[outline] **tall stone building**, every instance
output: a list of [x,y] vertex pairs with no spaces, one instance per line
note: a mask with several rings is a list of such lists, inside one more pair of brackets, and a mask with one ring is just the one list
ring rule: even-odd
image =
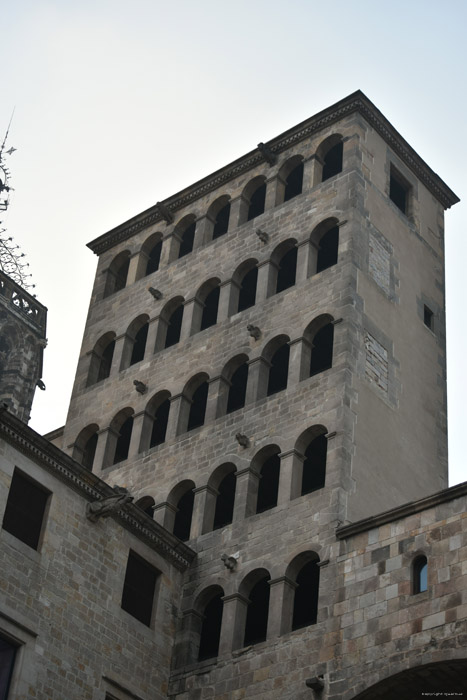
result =
[[[98,618],[102,634],[107,621],[116,637],[105,647],[95,648],[79,696],[75,678],[66,697],[200,700],[393,698],[412,699],[425,691],[466,690],[467,537],[466,484],[447,490],[444,261],[444,210],[459,200],[362,93],[357,92],[90,243],[90,248],[100,257],[67,422],[48,449],[85,483],[87,472],[95,490],[81,495],[89,500],[135,498],[112,502],[111,518],[89,518],[78,537],[99,547],[113,565],[113,588],[101,566],[91,574],[104,585],[87,601],[86,554],[78,563],[80,596]],[[158,558],[117,535],[116,524],[130,521],[148,543],[157,537]],[[143,641],[156,653],[140,667]],[[175,561],[178,550],[183,559],[175,572],[162,560]],[[125,658],[124,671],[118,669],[117,647]],[[125,585],[140,602],[126,602]],[[80,663],[69,644],[70,664]],[[159,583],[148,581],[148,566]]]

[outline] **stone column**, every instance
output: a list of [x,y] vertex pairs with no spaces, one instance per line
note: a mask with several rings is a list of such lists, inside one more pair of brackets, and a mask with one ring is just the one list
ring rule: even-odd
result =
[[289,342],[290,351],[289,362],[288,387],[297,385],[301,380],[307,378],[309,375],[309,370],[311,359],[311,343],[303,336]]
[[[249,206],[246,200],[241,195],[231,200],[231,205],[229,221],[229,230],[236,228],[246,221],[246,214],[244,215],[244,208]],[[242,221],[243,214],[244,217]]]
[[304,163],[303,184],[302,191],[307,192],[320,183],[322,179],[322,171],[323,163],[319,157],[315,154],[305,160]]
[[283,576],[269,581],[270,589],[270,593],[269,610],[267,632],[267,640],[271,640],[276,638],[287,632],[291,631],[292,625],[294,597],[294,591],[298,584]]
[[270,363],[262,357],[258,357],[248,361],[248,374],[246,394],[246,404],[255,402],[257,400],[265,397],[267,393],[268,375],[270,366]]
[[182,629],[177,646],[176,661],[176,666],[180,667],[195,663],[198,659],[201,630],[204,616],[193,608],[183,612],[183,618]]
[[207,244],[212,238],[212,234],[214,223],[211,218],[206,215],[197,218],[194,239],[193,250],[200,248]]
[[249,465],[246,469],[236,471],[236,488],[234,509],[233,516],[233,522],[238,522],[255,513],[257,500],[258,486],[260,478],[260,474]]
[[93,465],[93,472],[98,473],[104,469],[106,465],[104,464],[106,448],[108,437],[108,433],[111,428],[107,428],[100,430],[97,434],[98,436],[96,448]]
[[110,374],[109,376],[113,376],[117,374],[120,370],[125,354],[125,360],[127,354],[125,345],[129,345],[126,343],[127,337],[126,333],[115,338],[115,343]]
[[138,455],[141,441],[142,433],[146,415],[146,411],[142,411],[133,415],[133,423],[128,454],[128,459],[134,458]]
[[269,260],[263,262],[258,264],[258,273],[256,297],[256,304],[257,304],[265,300],[274,294],[275,288],[275,281],[277,278],[277,265]]
[[147,338],[144,357],[144,361],[148,361],[156,351],[156,342],[159,330],[160,321],[161,317],[157,316],[149,320],[148,334]]
[[190,535],[191,540],[211,530],[214,519],[214,515],[216,500],[218,492],[208,485],[193,489],[194,495],[194,500],[193,511]]
[[277,188],[277,174],[268,178],[266,182],[265,208],[265,212],[266,212],[272,209],[276,206]]
[[[182,393],[180,393],[170,397],[170,408],[169,412],[167,429],[166,434],[166,441],[174,438],[178,433],[178,427],[180,418],[181,410],[183,403],[186,400]],[[189,406],[188,409],[189,412]]]
[[199,300],[194,297],[185,301],[180,338],[181,343],[193,334],[199,331],[201,323],[202,314],[204,306]]
[[247,610],[249,600],[239,593],[233,593],[235,594],[227,595],[222,598],[223,604],[222,624],[219,648],[219,656],[230,654],[234,650],[243,647]]
[[232,287],[233,283],[232,280],[228,280],[220,284],[220,291],[218,308],[217,321],[218,323],[222,321],[227,319],[232,314],[231,307],[231,299]]
[[173,531],[175,520],[176,515],[178,511],[177,507],[172,504],[168,502],[161,502],[153,507],[154,515],[154,520],[170,532],[174,532]]
[[140,266],[140,251],[131,255],[129,265],[127,277],[127,283],[126,281],[127,286],[134,283],[138,278],[138,273]]
[[164,237],[162,243],[160,265],[159,267],[165,267],[171,262],[177,259],[181,242],[181,238],[173,232]]
[[292,450],[279,454],[280,460],[280,470],[278,500],[278,505],[289,503],[291,499],[296,498],[301,494],[301,483],[303,468],[304,456],[294,449]]
[[309,237],[298,245],[297,258],[296,281],[297,284],[303,282],[315,273],[316,269],[318,250],[316,245]]

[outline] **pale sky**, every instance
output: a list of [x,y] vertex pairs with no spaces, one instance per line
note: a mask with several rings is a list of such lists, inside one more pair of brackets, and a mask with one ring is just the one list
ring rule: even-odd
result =
[[466,339],[464,276],[467,247],[464,231],[467,212],[465,117],[467,109],[465,89],[467,4],[464,0],[394,0],[390,3],[373,0],[287,0],[238,0],[228,3],[217,0],[172,0],[171,4],[157,0],[17,0],[2,7],[0,132],[4,132],[15,107],[9,143],[19,150],[8,159],[14,191],[3,225],[27,255],[39,300],[49,308],[44,371],[45,392],[37,391],[30,425],[43,434],[64,424],[97,260],[84,244],[165,198],[360,88],[463,201],[446,212],[446,253],[448,341],[448,382],[451,485],[467,479],[463,439],[466,386],[464,366]]

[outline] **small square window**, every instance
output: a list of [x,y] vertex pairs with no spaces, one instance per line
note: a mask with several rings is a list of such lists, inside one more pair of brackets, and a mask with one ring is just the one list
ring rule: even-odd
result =
[[130,551],[126,570],[123,590],[121,608],[144,624],[150,627],[154,599],[155,589],[158,573],[150,564],[134,553]]
[[425,305],[424,306],[424,323],[429,329],[433,331],[434,325],[434,315],[430,308]]
[[408,182],[391,166],[390,177],[389,196],[391,200],[400,210],[403,213],[407,216],[409,207],[409,197],[411,188]]
[[50,492],[46,490],[39,484],[15,469],[11,483],[3,520],[3,529],[17,538],[33,549],[38,549],[46,507]]

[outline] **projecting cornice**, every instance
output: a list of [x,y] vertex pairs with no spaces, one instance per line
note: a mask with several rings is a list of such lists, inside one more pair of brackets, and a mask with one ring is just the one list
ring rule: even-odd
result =
[[[29,458],[65,483],[88,501],[99,501],[115,496],[117,492],[109,485],[68,456],[5,409],[0,408],[0,439],[3,439]],[[133,533],[177,568],[183,571],[189,566],[197,555],[193,550],[156,522],[151,520],[142,510],[132,503],[127,503],[111,515],[122,526]]]
[[99,255],[151,225],[166,220],[163,215],[164,211],[172,215],[217,188],[264,162],[264,147],[270,153],[276,155],[334,123],[351,114],[357,112],[373,127],[445,208],[449,208],[460,200],[457,196],[423,160],[368,98],[361,91],[357,91],[342,100],[304,121],[258,148],[176,194],[161,202],[101,236],[89,243],[88,247],[95,253]]

